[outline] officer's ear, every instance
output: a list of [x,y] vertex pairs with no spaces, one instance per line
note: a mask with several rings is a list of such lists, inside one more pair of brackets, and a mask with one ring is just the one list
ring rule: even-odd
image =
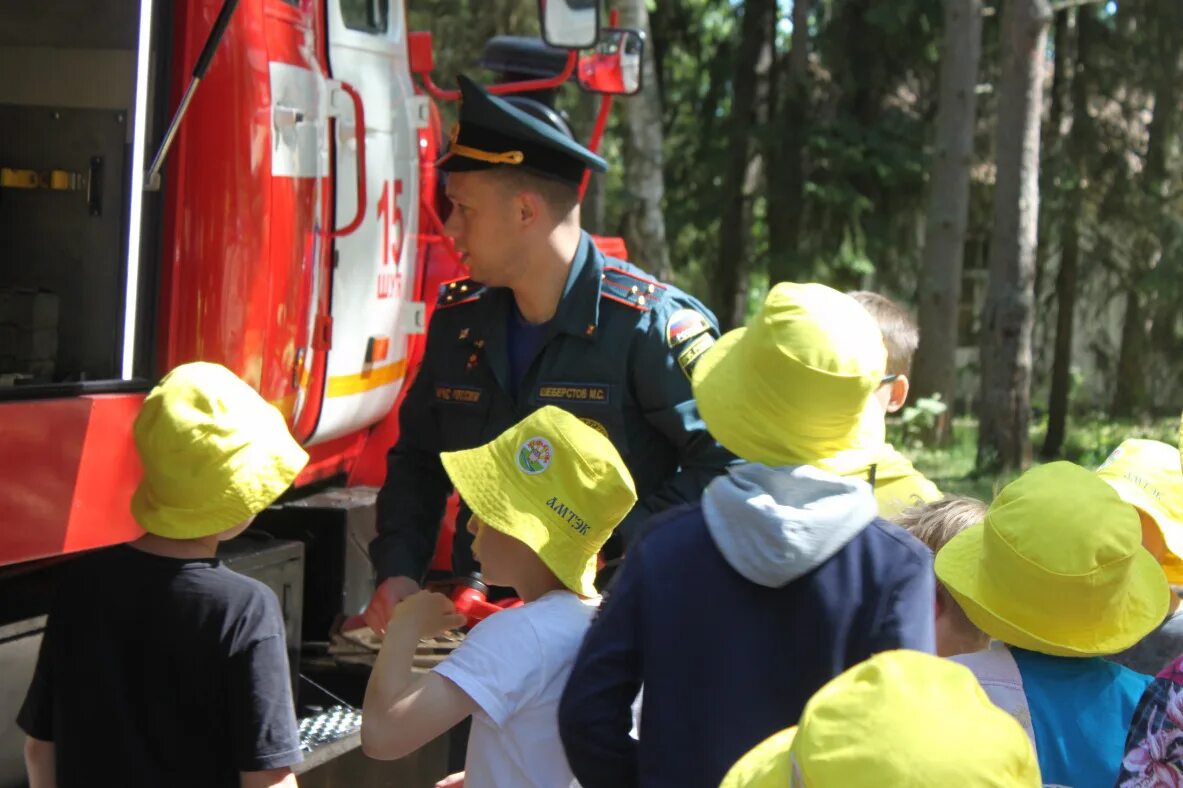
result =
[[521,229],[526,229],[536,224],[545,216],[545,207],[542,196],[530,190],[520,190],[514,195],[513,202],[514,217]]

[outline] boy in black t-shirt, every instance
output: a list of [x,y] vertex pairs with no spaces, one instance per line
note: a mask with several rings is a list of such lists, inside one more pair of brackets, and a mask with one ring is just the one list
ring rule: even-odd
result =
[[309,457],[292,438],[279,412],[224,367],[198,362],[176,368],[148,395],[134,426],[135,441],[144,466],[144,477],[130,505],[146,535],[129,544],[93,553],[71,563],[58,583],[34,677],[17,722],[26,733],[26,763],[32,788],[44,786],[296,786],[291,767],[301,760],[281,615],[275,595],[262,584],[223,567],[214,556],[219,542],[240,534],[258,514],[288,488]]

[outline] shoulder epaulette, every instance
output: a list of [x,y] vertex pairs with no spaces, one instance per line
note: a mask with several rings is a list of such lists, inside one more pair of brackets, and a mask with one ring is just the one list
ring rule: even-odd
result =
[[441,284],[436,308],[447,308],[478,300],[486,290],[485,286],[469,278],[461,278]]
[[667,286],[645,276],[616,266],[606,265],[603,269],[601,288],[601,297],[621,303],[644,312],[651,310],[663,296]]

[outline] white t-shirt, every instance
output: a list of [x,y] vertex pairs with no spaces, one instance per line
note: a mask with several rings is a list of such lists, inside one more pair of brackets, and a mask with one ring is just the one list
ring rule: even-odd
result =
[[480,707],[473,717],[466,762],[465,788],[552,788],[573,784],[573,777],[559,737],[557,715],[560,697],[585,633],[589,627],[599,599],[583,599],[568,590],[553,591],[530,603],[494,614],[473,628],[459,647],[433,670],[458,686]]

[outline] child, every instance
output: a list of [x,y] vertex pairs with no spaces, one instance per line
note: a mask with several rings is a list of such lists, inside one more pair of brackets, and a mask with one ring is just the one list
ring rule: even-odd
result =
[[[1183,472],[1180,468],[1180,451],[1173,446],[1153,440],[1127,440],[1118,447],[1098,470],[1097,475],[1111,485],[1122,499],[1136,508],[1141,520],[1143,544],[1161,564],[1169,582],[1175,587],[1183,583],[1183,504]],[[1130,649],[1113,657],[1115,661],[1142,673],[1155,674],[1177,655],[1183,652],[1183,615],[1178,594],[1172,591],[1168,616],[1156,630]]]
[[192,363],[175,368],[146,398],[133,428],[145,474],[131,502],[132,514],[147,533],[130,544],[91,553],[70,564],[57,587],[33,680],[17,721],[29,737],[25,751],[32,786],[295,786],[291,766],[302,760],[293,706],[283,621],[276,595],[263,584],[229,570],[214,558],[218,543],[238,535],[291,484],[309,457],[292,438],[280,413],[226,368],[210,363]]
[[882,653],[846,671],[819,690],[806,705],[799,724],[762,742],[735,764],[719,788],[948,788],[1038,788],[1042,784],[1031,743],[1015,720],[990,702],[970,672],[962,666],[921,653],[901,650]]
[[1134,712],[1125,743],[1125,751],[1118,777],[1118,788],[1166,788],[1183,784],[1183,747],[1179,744],[1183,736],[1183,716],[1180,712],[1180,700],[1183,696],[1183,656],[1179,656],[1159,672],[1144,692]]
[[1019,720],[1034,741],[1044,782],[1078,788],[1111,788],[1116,777],[1132,712],[1150,678],[1100,657],[1127,649],[1160,624],[1168,608],[1169,589],[1160,565],[1142,545],[1138,513],[1093,473],[1065,461],[1035,467],[1003,489],[990,506],[982,523],[965,530],[940,549],[935,562],[937,576],[964,610],[970,620],[999,644],[987,651],[952,658],[971,668],[992,700]]
[[910,462],[885,441],[885,419],[887,414],[897,412],[903,407],[909,392],[909,374],[919,338],[917,327],[906,310],[886,297],[872,292],[860,291],[849,294],[877,323],[887,351],[886,371],[863,415],[855,445],[833,457],[826,459],[819,467],[844,476],[858,476],[870,482],[874,488],[880,516],[892,521],[904,509],[939,499],[941,494],[934,484],[917,471]]
[[[985,503],[972,498],[953,496],[906,510],[897,517],[896,522],[926,544],[935,555],[951,539],[966,528],[982,522],[987,508]],[[946,657],[979,651],[988,647],[989,638],[971,622],[944,586],[936,583],[936,652],[938,656]]]
[[473,547],[488,583],[514,588],[526,605],[499,612],[479,623],[453,653],[419,682],[411,678],[412,657],[419,639],[462,624],[450,601],[441,594],[418,592],[396,606],[366,691],[361,744],[370,757],[393,760],[414,750],[472,714],[473,720],[463,781],[467,787],[502,786],[551,788],[570,785],[572,776],[557,735],[556,709],[569,669],[599,601],[594,586],[597,553],[636,501],[635,486],[620,456],[606,437],[563,410],[546,405],[484,447],[441,454],[447,473],[474,513],[467,527],[475,536]]
[[[728,333],[700,358],[692,379],[699,409],[712,436],[744,461],[709,485],[700,505],[683,507],[650,520],[648,533],[635,543],[580,651],[559,708],[559,728],[572,769],[584,788],[648,785],[715,786],[735,760],[765,737],[796,722],[807,699],[828,680],[876,652],[902,647],[932,651],[934,582],[929,551],[902,529],[877,517],[875,499],[866,481],[821,471],[817,465],[853,444],[861,414],[883,376],[886,353],[874,321],[851,298],[819,284],[776,284],[749,327]],[[639,742],[630,739],[631,704],[644,683]]]

